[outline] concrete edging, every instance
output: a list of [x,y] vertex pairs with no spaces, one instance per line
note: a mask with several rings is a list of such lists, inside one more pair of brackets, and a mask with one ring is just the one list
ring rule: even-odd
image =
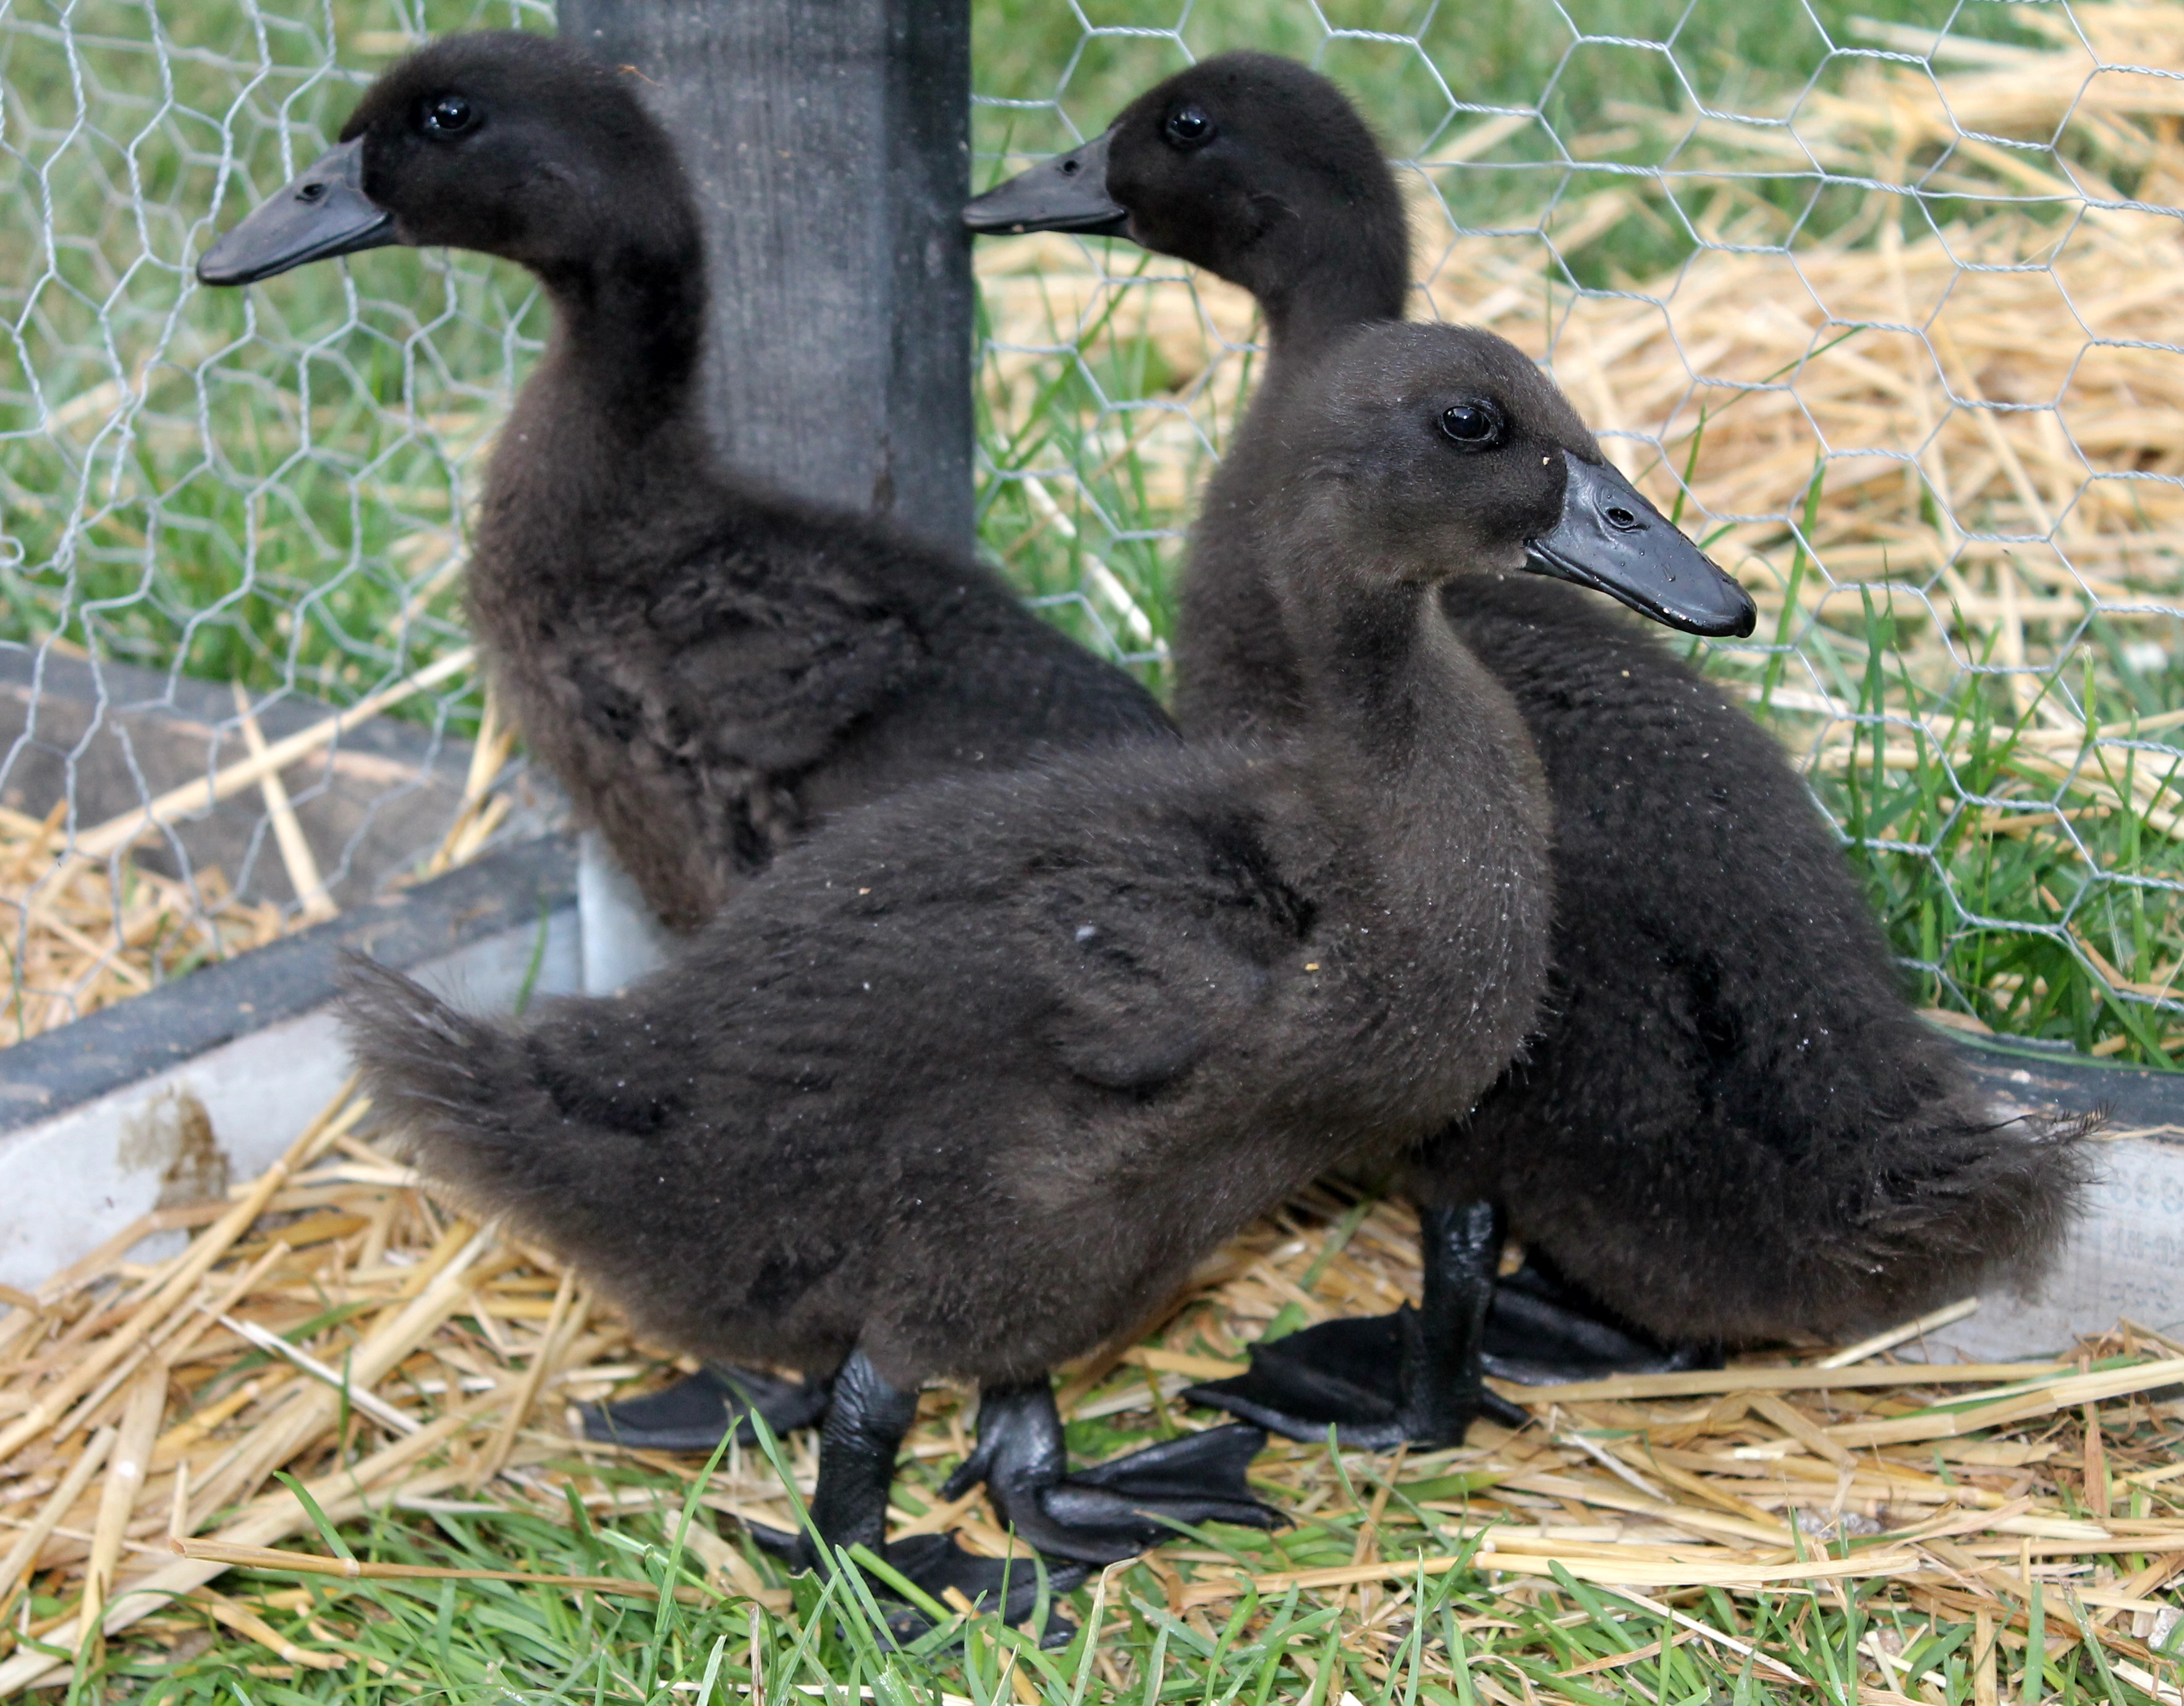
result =
[[538,995],[582,986],[574,847],[549,837],[516,844],[428,882],[381,897],[339,917],[0,1053],[0,1281],[26,1291],[153,1209],[213,1196],[270,1164],[341,1086],[348,1070],[332,1009],[343,953],[359,950],[409,973],[468,1007],[506,1008],[529,976]]
[[2172,1337],[2184,1334],[2184,1075],[2108,1065],[2067,1052],[2036,1050],[1998,1039],[1992,1044],[1966,1044],[1964,1053],[1999,1113],[2076,1114],[2104,1108],[2109,1122],[2097,1139],[2098,1167],[2086,1217],[2054,1266],[2031,1296],[1986,1295],[1977,1314],[1928,1336],[1924,1353],[1937,1360],[2008,1360],[2057,1351],[2080,1336],[2107,1331],[2122,1317]]

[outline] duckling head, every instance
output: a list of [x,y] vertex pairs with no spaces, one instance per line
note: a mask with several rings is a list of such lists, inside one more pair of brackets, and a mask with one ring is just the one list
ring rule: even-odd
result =
[[330,151],[220,239],[198,261],[198,278],[214,286],[253,283],[311,261],[392,244],[459,247],[518,261],[552,283],[569,275],[649,253],[679,257],[695,248],[696,223],[672,144],[638,102],[631,73],[606,67],[553,39],[511,31],[452,36],[421,49],[387,70],[365,94]]
[[1748,635],[1757,615],[1752,599],[1607,463],[1591,434],[1552,382],[1513,344],[1479,328],[1384,321],[1357,328],[1330,346],[1295,382],[1270,395],[1268,428],[1286,447],[1285,465],[1300,473],[1262,496],[1272,525],[1306,536],[1342,542],[1346,553],[1418,582],[1455,581],[1469,573],[1529,570],[1591,586],[1675,629],[1707,635]]
[[1250,290],[1273,308],[1325,268],[1339,267],[1346,286],[1376,297],[1359,317],[1399,317],[1407,280],[1407,231],[1400,197],[1376,137],[1333,82],[1295,60],[1251,51],[1216,56],[1167,79],[1137,97],[1102,135],[1001,185],[967,205],[963,219],[973,231],[1005,233],[1050,229],[1128,236],[1143,247],[1199,264]]

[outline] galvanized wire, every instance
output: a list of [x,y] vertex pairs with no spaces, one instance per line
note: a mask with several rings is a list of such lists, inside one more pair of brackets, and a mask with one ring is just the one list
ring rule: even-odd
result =
[[[1314,62],[1361,97],[1412,195],[1419,315],[1486,320],[1548,362],[1621,461],[1747,581],[1765,611],[1753,642],[1708,649],[1706,667],[1771,718],[1863,862],[1926,1000],[1994,1023],[2151,1057],[2184,1022],[2169,981],[2184,957],[2170,709],[2184,705],[2176,542],[2184,542],[2184,325],[2161,285],[2183,262],[2184,12],[2158,3],[1951,3],[1752,9],[1724,0],[1518,0],[1467,8],[1406,0],[978,0],[977,172],[980,183],[1096,132],[1136,91],[1206,53],[1251,45]],[[245,750],[226,683],[269,725],[359,699],[460,646],[463,521],[491,436],[543,331],[527,279],[472,256],[365,256],[246,293],[198,291],[189,269],[210,236],[320,150],[359,86],[414,42],[476,24],[552,27],[545,0],[0,0],[0,806],[41,820],[59,801],[62,842]],[[1190,497],[1226,441],[1262,356],[1250,308],[1234,291],[1122,244],[1050,239],[983,245],[982,536],[1022,586],[1090,642],[1159,677]],[[476,705],[465,676],[412,702],[419,744],[292,788],[345,898],[431,851],[439,744],[470,731]],[[298,915],[255,792],[220,885],[203,881],[186,825],[161,833],[139,856],[192,886],[209,943],[227,888]],[[187,764],[148,755],[136,710],[198,731]],[[36,895],[0,903],[0,944],[19,982]],[[33,992],[64,1017],[81,989]],[[118,871],[112,929],[131,927]]]
[[[388,266],[307,270],[275,292],[202,291],[191,269],[211,236],[323,150],[359,87],[395,53],[439,31],[489,24],[551,28],[551,8],[533,0],[371,0],[259,5],[253,0],[8,0],[0,9],[0,807],[36,820],[63,813],[39,862],[122,812],[246,756],[242,717],[226,684],[242,682],[249,714],[282,732],[375,692],[464,642],[458,599],[464,514],[487,443],[542,330],[527,279],[465,255]],[[109,857],[108,923],[76,925],[98,953],[58,975],[37,969],[33,925],[67,868],[0,903],[9,1042],[110,995],[122,941],[150,928],[184,936],[152,962],[153,980],[231,947],[224,925],[249,900],[295,920],[307,909],[275,848],[271,809],[255,786],[222,809],[232,823],[209,842],[199,811],[178,814],[136,856],[187,886],[185,914],[146,921],[120,855]],[[439,845],[459,791],[432,787],[444,737],[475,725],[471,683],[460,678],[409,703],[418,738],[395,749],[339,741],[289,773],[291,802],[330,893],[346,901],[396,878]]]
[[[1269,47],[1317,64],[1351,92],[1379,131],[1412,203],[1417,316],[1485,320],[1553,370],[1620,464],[1713,547],[1762,601],[1760,633],[1699,653],[1795,750],[1868,878],[1924,1002],[1979,1022],[2155,1060],[2182,1044],[2176,726],[2184,477],[2184,8],[2089,3],[1744,7],[1693,0],[1511,0],[1500,7],[1177,0],[1112,7],[1054,0],[989,18],[975,130],[980,185],[1098,132],[1138,90],[1212,52]],[[980,475],[989,539],[1039,588],[1157,669],[1190,499],[1248,395],[1256,321],[1234,289],[1121,243],[1047,236],[986,249],[989,430]]]

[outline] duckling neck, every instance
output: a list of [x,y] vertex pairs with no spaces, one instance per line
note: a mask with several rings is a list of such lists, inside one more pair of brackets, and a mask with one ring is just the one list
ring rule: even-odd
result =
[[1236,279],[1256,297],[1265,318],[1271,351],[1270,377],[1286,364],[1310,359],[1334,339],[1359,325],[1405,317],[1409,259],[1408,231],[1399,195],[1383,166],[1384,181],[1359,187],[1335,205],[1282,215],[1274,236]]
[[554,311],[554,327],[549,350],[517,398],[494,458],[488,503],[495,510],[519,502],[537,519],[551,515],[556,526],[607,509],[629,509],[664,482],[686,482],[712,463],[699,395],[705,302],[703,257],[694,232],[687,247],[624,249],[589,264],[539,271]]
[[1513,786],[1536,775],[1537,766],[1513,700],[1460,639],[1444,615],[1437,588],[1385,575],[1379,565],[1346,558],[1331,545],[1293,560],[1312,562],[1315,572],[1276,583],[1283,620],[1304,701],[1294,732],[1310,742],[1331,741],[1362,761],[1354,773],[1396,795],[1415,798],[1421,770],[1452,769],[1483,781],[1499,775]]
[[1238,269],[1232,279],[1254,292],[1265,319],[1271,355],[1263,380],[1224,459],[1208,484],[1178,601],[1177,712],[1185,728],[1197,733],[1275,732],[1291,725],[1301,706],[1304,690],[1274,597],[1265,581],[1256,512],[1278,480],[1276,457],[1266,426],[1279,394],[1323,348],[1360,325],[1403,318],[1407,289],[1407,233],[1391,181],[1384,197],[1356,203],[1342,216],[1296,222],[1291,242],[1262,267]]
[[1345,242],[1318,244],[1305,266],[1293,272],[1284,269],[1279,281],[1255,290],[1266,320],[1270,352],[1269,381],[1284,365],[1309,360],[1330,342],[1360,325],[1404,318],[1407,290],[1407,260],[1399,231],[1392,246],[1383,234],[1352,232],[1344,236],[1369,237],[1354,250]]
[[1489,1077],[1524,1031],[1545,973],[1551,823],[1545,775],[1513,700],[1459,639],[1441,613],[1436,588],[1384,583],[1337,588],[1337,597],[1282,589],[1306,702],[1290,736],[1323,821],[1334,827],[1362,909],[1357,915],[1386,965],[1435,967],[1462,986],[1468,1031],[1482,1043]]

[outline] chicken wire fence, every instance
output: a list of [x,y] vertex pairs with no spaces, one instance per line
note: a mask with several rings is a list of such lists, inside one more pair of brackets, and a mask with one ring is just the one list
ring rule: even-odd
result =
[[[1621,464],[1745,581],[1763,608],[1753,640],[1702,648],[1702,664],[1780,732],[1841,828],[1925,1001],[1958,1021],[2160,1062],[2184,1042],[2176,729],[2184,724],[2182,542],[2184,6],[2129,3],[1804,4],[1264,0],[976,0],[974,171],[978,186],[1097,132],[1139,89],[1197,57],[1243,45],[1295,54],[1344,83],[1388,142],[1413,205],[1418,314],[1489,324],[1550,364]],[[317,153],[363,83],[417,39],[465,26],[553,27],[543,0],[0,0],[0,854],[1,1042],[48,1027],[509,831],[480,804],[507,748],[479,719],[459,608],[465,518],[493,430],[543,336],[543,310],[521,274],[465,254],[361,258],[245,293],[198,290],[189,268],[213,234]],[[982,245],[980,514],[984,545],[1055,619],[1158,680],[1190,497],[1228,436],[1260,353],[1246,298],[1124,244],[1045,236]],[[176,786],[218,777],[226,797],[167,804],[148,839],[134,814]],[[246,759],[283,738],[317,744],[269,789]],[[393,708],[401,721],[327,723],[326,706]]]
[[[520,1],[259,6],[248,0],[0,0],[0,1045],[17,1041],[332,911],[483,843],[504,820],[482,802],[508,744],[479,721],[458,600],[463,520],[488,437],[543,330],[526,281],[463,257],[369,275],[310,268],[276,292],[203,291],[190,270],[211,236],[318,154],[373,71],[425,33],[493,24],[551,28],[551,8]],[[250,774],[253,753],[271,745],[301,759],[262,779]]]
[[[1947,1020],[2165,1064],[2184,1038],[2178,881],[2179,526],[2184,520],[2184,252],[2175,203],[2184,197],[2184,6],[2138,3],[1742,4],[1737,0],[1512,0],[1502,5],[1279,0],[1107,6],[1028,0],[983,36],[976,133],[981,182],[1096,133],[1133,93],[1198,56],[1241,46],[1288,53],[1318,65],[1358,100],[1396,161],[1412,208],[1416,314],[1486,324],[1547,364],[1625,470],[1745,582],[1763,612],[1754,639],[1693,648],[1704,666],[1782,736],[1841,828],[1925,1001]],[[1259,353],[1241,293],[1121,245],[1049,236],[993,246],[980,258],[988,317],[985,537],[1033,586],[1083,601],[1139,656],[1156,656],[1190,495],[1224,442]]]

